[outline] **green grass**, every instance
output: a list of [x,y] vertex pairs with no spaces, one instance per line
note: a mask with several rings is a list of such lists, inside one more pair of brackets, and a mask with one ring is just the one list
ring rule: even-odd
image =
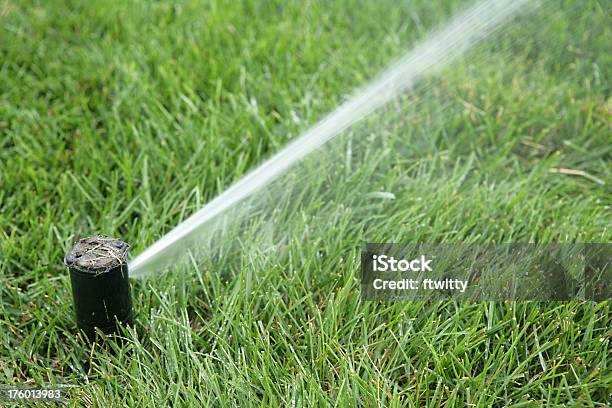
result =
[[[550,21],[536,14],[427,81],[401,102],[401,110],[384,110],[343,135],[326,154],[311,158],[252,201],[262,212],[255,222],[228,231],[229,249],[172,273],[132,284],[137,321],[124,346],[90,347],[77,336],[63,256],[77,237],[99,233],[123,237],[135,255],[317,120],[455,9],[459,2],[231,2],[133,2],[5,1],[0,3],[0,352],[0,385],[69,384],[72,406],[330,405],[375,406],[429,405],[434,406],[607,406],[612,390],[609,356],[612,321],[608,302],[394,302],[365,302],[359,296],[359,247],[364,242],[611,242],[610,89],[610,7],[603,1],[560,2],[549,9]],[[396,200],[363,200],[369,191],[392,191]],[[558,168],[583,171],[583,176],[560,174]],[[353,142],[353,156],[341,154]]]

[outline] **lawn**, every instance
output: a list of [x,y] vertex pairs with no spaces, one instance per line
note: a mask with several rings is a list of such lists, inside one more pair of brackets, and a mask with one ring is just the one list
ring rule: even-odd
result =
[[68,273],[61,259],[79,237],[102,233],[127,240],[133,257],[315,123],[462,6],[460,1],[159,1],[0,1],[0,386],[69,385],[70,406],[442,406],[608,406],[612,390],[609,356],[612,321],[608,302],[465,302],[447,301],[373,302],[360,298],[359,250],[364,242],[611,243],[612,147],[610,132],[611,8],[605,1],[560,1],[520,19],[452,64],[426,78],[402,98],[343,133],[326,150],[309,158],[248,201],[248,209],[231,215],[237,220],[228,229],[211,231],[205,253],[164,273],[131,282],[137,323],[123,342],[92,346],[77,335]]

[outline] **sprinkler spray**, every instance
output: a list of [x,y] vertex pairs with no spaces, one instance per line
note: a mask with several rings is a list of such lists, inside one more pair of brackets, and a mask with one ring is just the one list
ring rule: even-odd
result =
[[72,291],[78,328],[82,330],[90,340],[94,340],[96,336],[96,328],[106,335],[117,333],[120,326],[129,326],[133,323],[132,305],[128,275],[127,255],[129,246],[120,240],[104,236],[94,236],[79,240],[72,249],[65,257],[64,261],[70,271]]
[[404,91],[413,87],[425,77],[435,73],[511,20],[517,13],[525,13],[539,2],[529,0],[481,0],[468,9],[460,13],[442,28],[434,32],[427,38],[335,110],[258,167],[243,177],[140,254],[129,264],[132,277],[143,277],[177,264],[177,259],[189,260],[190,249],[201,247],[201,237],[210,237],[214,231],[205,229],[231,209],[235,209],[248,198],[286,173],[305,158],[371,113],[395,99]]

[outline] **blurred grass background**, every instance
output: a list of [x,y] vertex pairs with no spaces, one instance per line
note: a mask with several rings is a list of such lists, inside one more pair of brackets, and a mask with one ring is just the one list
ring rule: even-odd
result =
[[[378,304],[359,300],[356,244],[364,240],[410,242],[610,242],[610,5],[603,1],[552,2],[548,33],[524,41],[488,44],[481,52],[501,57],[452,65],[434,85],[435,99],[453,103],[454,109],[438,123],[414,126],[409,139],[419,150],[404,146],[403,137],[393,138],[398,166],[381,185],[397,197],[376,210],[389,216],[368,233],[358,232],[348,218],[314,228],[304,246],[294,242],[283,257],[245,257],[133,284],[138,324],[127,345],[112,353],[85,345],[75,336],[68,278],[60,259],[78,236],[102,233],[125,238],[137,253],[320,118],[436,25],[445,21],[463,2],[386,1],[286,2],[163,1],[151,2],[4,1],[0,3],[0,279],[0,384],[72,384],[73,405],[328,405],[436,405],[518,406],[543,405],[605,406],[612,390],[609,363],[610,316],[608,303],[479,303],[425,302]],[[243,284],[248,276],[257,278],[253,287]]]

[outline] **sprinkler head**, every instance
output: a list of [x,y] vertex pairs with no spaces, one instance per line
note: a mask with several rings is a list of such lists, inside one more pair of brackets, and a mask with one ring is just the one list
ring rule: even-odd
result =
[[93,236],[79,240],[72,249],[65,257],[64,261],[70,272],[72,291],[78,328],[82,330],[90,340],[94,340],[96,336],[96,328],[106,335],[117,333],[121,325],[128,326],[133,324],[132,304],[128,276],[127,256],[129,245],[119,240],[104,236]]

